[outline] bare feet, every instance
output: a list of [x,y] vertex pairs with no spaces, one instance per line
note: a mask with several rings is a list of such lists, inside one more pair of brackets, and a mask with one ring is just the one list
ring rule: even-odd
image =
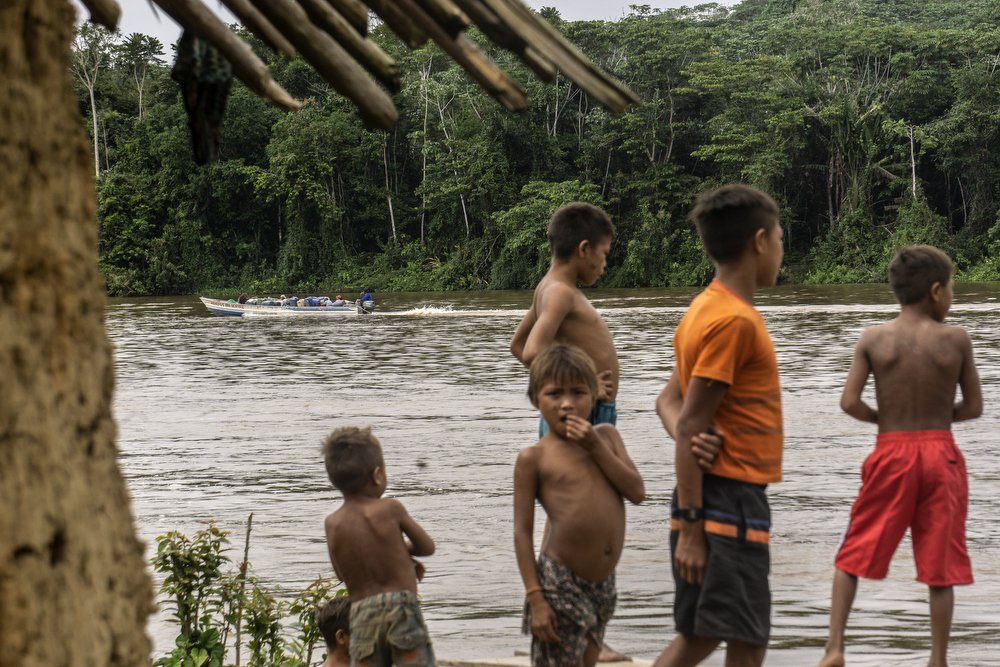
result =
[[631,662],[632,658],[621,653],[615,650],[605,643],[602,643],[601,649],[596,662]]
[[822,660],[817,667],[845,667],[845,662],[843,653],[838,651],[827,652]]

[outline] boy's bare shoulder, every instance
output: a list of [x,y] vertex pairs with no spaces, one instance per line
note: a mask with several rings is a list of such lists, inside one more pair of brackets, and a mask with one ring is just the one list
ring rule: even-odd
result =
[[547,303],[571,300],[575,300],[576,296],[581,293],[578,287],[574,284],[570,284],[566,282],[547,276],[540,281],[536,287],[534,293],[534,300],[536,308],[543,299]]

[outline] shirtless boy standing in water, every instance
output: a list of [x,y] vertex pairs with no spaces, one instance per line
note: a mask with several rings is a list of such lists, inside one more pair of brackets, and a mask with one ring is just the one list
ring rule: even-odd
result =
[[[980,416],[983,400],[969,336],[963,328],[942,324],[952,302],[953,266],[946,254],[930,246],[913,246],[901,248],[890,263],[889,281],[902,309],[895,320],[864,330],[857,344],[841,401],[841,409],[857,419],[878,424],[877,445],[862,467],[862,486],[851,511],[849,527],[836,556],[828,642],[821,667],[844,666],[844,634],[859,577],[882,579],[888,574],[889,561],[908,527],[911,532],[918,580],[929,586],[932,645],[929,667],[945,667],[954,600],[953,586],[973,583],[965,536],[968,489],[964,458],[952,439],[951,423]],[[877,410],[862,401],[862,392],[870,374],[874,375]],[[955,403],[956,385],[962,389],[962,400]]]
[[[605,627],[613,612],[617,597],[614,572],[624,544],[625,516],[623,496],[636,505],[644,499],[644,484],[613,425],[593,426],[587,419],[595,404],[598,384],[593,361],[577,347],[559,344],[551,346],[532,362],[528,395],[550,427],[548,432],[533,446],[520,450],[514,472],[515,553],[525,588],[525,631],[533,634],[531,654],[533,667],[593,667],[601,649]],[[533,541],[535,501],[539,499],[548,518],[548,532],[536,561]]]
[[[615,402],[618,390],[619,364],[611,334],[604,320],[576,285],[592,285],[603,274],[614,233],[613,225],[604,210],[587,203],[575,202],[561,207],[551,217],[547,233],[552,255],[550,269],[535,288],[532,305],[515,331],[510,347],[512,354],[528,368],[541,352],[554,343],[559,342],[577,346],[591,358],[598,372],[597,401],[589,417],[590,423],[616,423],[617,413]],[[540,423],[540,435],[545,434],[544,418]]]

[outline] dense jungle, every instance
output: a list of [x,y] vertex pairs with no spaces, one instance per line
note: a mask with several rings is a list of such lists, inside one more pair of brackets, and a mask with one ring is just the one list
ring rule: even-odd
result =
[[196,166],[179,89],[170,76],[172,48],[145,34],[115,35],[85,24],[74,41],[72,66],[81,113],[93,144],[97,172],[100,265],[111,295],[187,294],[202,291],[334,291],[367,286],[380,290],[502,289],[531,287],[548,265],[545,230],[548,215],[566,200],[588,200],[609,210],[618,232],[602,287],[655,287],[703,284],[712,273],[686,215],[697,192],[729,181],[749,182],[770,192],[781,205],[786,241],[785,281],[810,283],[882,281],[887,257],[901,243],[930,242],[950,252],[964,280],[1000,280],[1000,3],[991,0],[746,0],[731,8],[713,4],[663,11],[636,4],[621,20],[566,22],[551,8],[541,12],[600,66],[627,83],[644,101],[621,116],[606,112],[563,77],[548,85],[531,77],[513,56],[480,44],[527,89],[532,107],[522,115],[505,112],[433,45],[411,52],[376,24],[371,36],[399,62],[406,79],[395,99],[401,118],[392,132],[367,131],[348,101],[337,96],[302,60],[279,57],[248,37],[282,86],[308,104],[295,114],[278,111],[235,82],[228,102],[218,162]]

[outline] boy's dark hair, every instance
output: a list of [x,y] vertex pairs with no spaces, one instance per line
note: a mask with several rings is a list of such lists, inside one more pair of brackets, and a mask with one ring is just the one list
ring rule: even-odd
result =
[[547,235],[553,257],[560,260],[568,260],[582,241],[587,240],[593,245],[606,239],[611,240],[614,236],[614,227],[607,213],[600,208],[591,204],[582,202],[573,202],[560,207],[550,218]]
[[328,648],[336,647],[336,631],[342,630],[349,635],[350,631],[349,623],[350,617],[350,601],[348,596],[340,596],[332,599],[316,611],[316,618],[317,624]]
[[598,388],[596,368],[592,359],[578,347],[565,344],[554,344],[547,348],[532,361],[529,374],[529,384],[527,394],[533,405],[537,406],[537,395],[546,382],[571,383],[579,382],[588,386],[592,396],[592,400],[596,402]]
[[730,184],[701,194],[697,198],[689,217],[694,223],[707,253],[713,261],[722,263],[734,261],[742,255],[748,241],[761,229],[769,231],[776,224],[779,214],[777,204],[769,195],[755,188],[740,184]]
[[323,441],[322,448],[326,470],[331,481],[336,488],[345,493],[357,493],[369,482],[373,469],[384,465],[382,450],[379,442],[372,433],[371,428],[343,427],[335,430]]
[[954,267],[947,254],[935,247],[927,245],[914,245],[899,248],[890,262],[888,274],[891,287],[899,303],[903,305],[918,303],[926,297],[935,281],[945,286],[954,273]]

